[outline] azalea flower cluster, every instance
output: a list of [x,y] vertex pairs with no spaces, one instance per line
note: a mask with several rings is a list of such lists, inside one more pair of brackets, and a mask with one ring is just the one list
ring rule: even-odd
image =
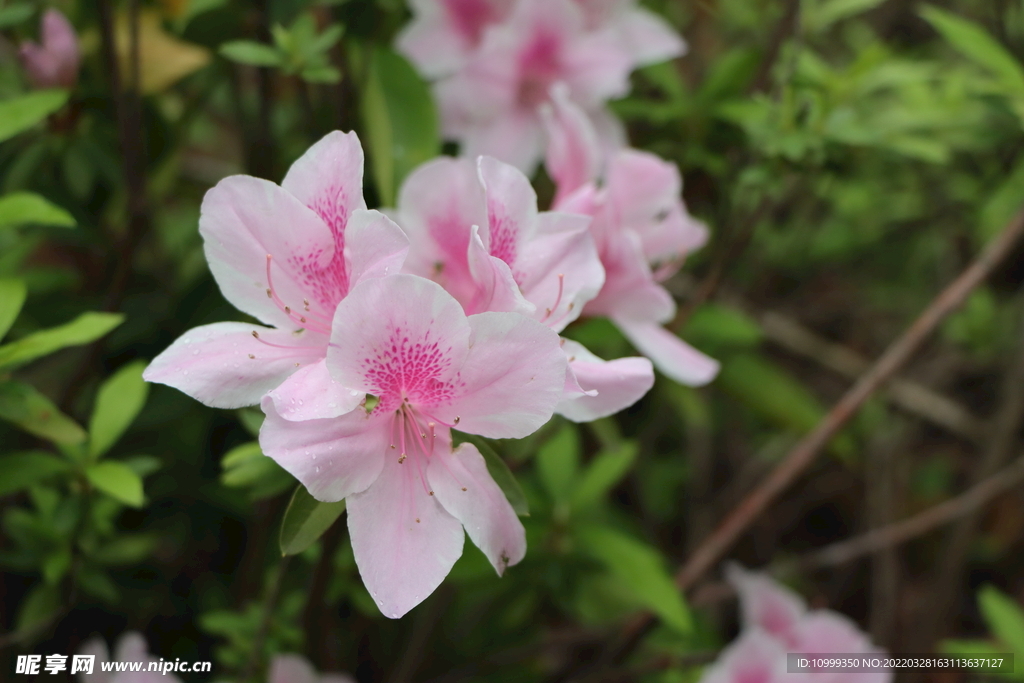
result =
[[[883,655],[884,651],[874,646],[850,619],[839,613],[824,609],[810,610],[799,596],[763,574],[748,571],[736,565],[730,565],[726,576],[740,598],[742,630],[738,638],[721,653],[717,661],[705,671],[699,683],[781,683],[792,679],[787,673],[787,653],[816,654]],[[801,675],[811,683],[892,683],[892,671],[884,671],[852,674],[824,670]]]
[[682,55],[686,44],[660,17],[638,6],[635,0],[411,0],[414,19],[398,37],[396,45],[433,84],[447,138],[460,142],[466,156],[491,155],[531,173],[543,157],[544,139],[539,106],[549,101],[551,88],[558,83],[564,86],[570,99],[580,107],[608,146],[621,146],[625,138],[621,125],[605,108],[606,101],[626,95],[629,89],[629,75],[635,68]]
[[[461,78],[498,44],[519,50],[523,30],[532,51],[517,78],[538,96],[528,102],[531,122],[546,141],[546,164],[558,190],[552,210],[541,211],[520,157],[479,155],[467,140],[462,158],[440,157],[411,172],[400,189],[395,208],[368,211],[362,193],[363,151],[355,133],[329,133],[294,163],[280,185],[247,176],[226,177],[204,197],[199,226],[211,270],[226,299],[261,324],[221,322],[188,331],[150,364],[145,379],[173,386],[212,407],[260,406],[266,416],[260,434],[260,447],[321,501],[346,500],[349,532],[360,575],[384,615],[399,618],[435,590],[461,554],[466,533],[500,574],[524,558],[525,529],[471,442],[454,447],[452,429],[489,438],[523,438],[557,414],[580,423],[610,415],[635,403],[653,386],[653,365],[680,382],[696,385],[712,380],[719,365],[660,327],[675,314],[673,298],[658,284],[706,241],[706,229],[685,211],[677,167],[646,153],[602,143],[598,99],[621,92],[632,65],[681,52],[682,42],[651,14],[625,3],[600,7],[570,0],[452,5],[442,22],[428,3],[417,5],[420,17],[401,39],[406,47],[431,44],[431,32],[452,30],[451,16],[479,18],[479,42],[441,60]],[[559,333],[582,315],[609,317],[645,356],[604,360]],[[581,103],[579,87],[611,74],[611,59],[622,82]],[[556,62],[573,68],[542,76]]]

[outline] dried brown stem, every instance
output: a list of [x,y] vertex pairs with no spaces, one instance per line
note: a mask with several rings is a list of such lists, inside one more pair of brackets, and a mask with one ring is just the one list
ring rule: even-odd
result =
[[839,565],[886,548],[900,544],[929,532],[944,524],[971,516],[989,501],[1024,481],[1024,456],[1020,456],[1016,461],[957,496],[893,524],[870,531],[860,536],[828,546],[796,560],[796,566],[801,570],[809,570]]

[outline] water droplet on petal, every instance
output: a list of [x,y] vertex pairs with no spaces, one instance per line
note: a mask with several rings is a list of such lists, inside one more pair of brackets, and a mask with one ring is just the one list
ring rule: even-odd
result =
[[195,349],[193,352],[194,357],[195,356],[199,354],[199,349]]

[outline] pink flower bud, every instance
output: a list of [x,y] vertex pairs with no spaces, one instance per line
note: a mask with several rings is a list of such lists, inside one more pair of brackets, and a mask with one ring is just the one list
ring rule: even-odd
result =
[[55,9],[50,9],[44,14],[41,24],[41,45],[28,40],[20,46],[19,57],[33,87],[40,89],[51,88],[72,88],[76,81],[81,58],[78,42],[73,26],[61,12]]

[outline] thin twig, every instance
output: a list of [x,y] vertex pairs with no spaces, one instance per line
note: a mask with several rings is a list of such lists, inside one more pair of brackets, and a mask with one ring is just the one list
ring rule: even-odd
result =
[[[846,346],[824,339],[794,320],[775,312],[765,312],[757,318],[767,338],[787,350],[810,358],[822,365],[850,379],[857,379],[870,368],[870,362]],[[980,442],[988,432],[984,423],[959,403],[917,382],[900,377],[893,377],[884,391],[892,402],[910,413],[927,420],[973,442]]]
[[903,543],[951,522],[971,515],[994,498],[1024,481],[1024,454],[1016,461],[957,496],[893,524],[870,531],[860,536],[833,544],[795,560],[796,568],[804,571],[839,565],[877,551]]
[[[680,590],[687,590],[718,561],[739,537],[792,482],[808,467],[827,444],[856,413],[860,406],[878,390],[900,367],[906,363],[945,317],[959,306],[976,286],[983,282],[1016,244],[1024,231],[1024,210],[1015,216],[1010,222],[968,267],[936,297],[907,330],[887,349],[873,366],[839,401],[809,434],[805,436],[769,474],[723,521],[718,527],[691,555],[675,576],[675,581]],[[633,650],[656,621],[651,613],[642,613],[627,624],[616,643],[607,648],[603,662],[620,659]]]

